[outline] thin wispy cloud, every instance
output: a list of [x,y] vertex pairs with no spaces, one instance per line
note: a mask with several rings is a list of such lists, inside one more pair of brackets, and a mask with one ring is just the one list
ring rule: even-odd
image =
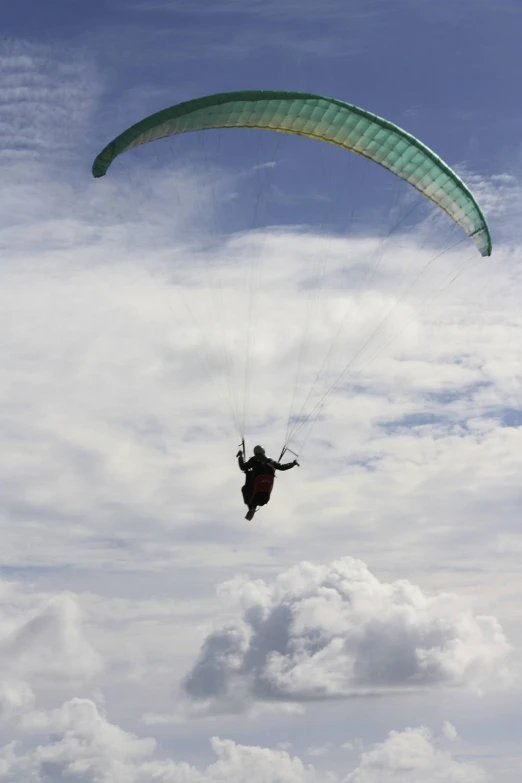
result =
[[57,50],[57,56],[50,59],[48,47],[19,41],[1,43],[0,52],[0,129],[2,141],[0,153],[0,161],[13,162],[63,165],[66,158],[77,148],[78,140],[85,137],[85,123],[91,115],[101,92],[95,65],[81,56],[71,56],[70,51]]

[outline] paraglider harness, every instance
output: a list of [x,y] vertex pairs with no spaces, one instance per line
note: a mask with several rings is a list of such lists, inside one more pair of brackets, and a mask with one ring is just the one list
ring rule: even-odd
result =
[[254,479],[249,504],[250,507],[261,506],[268,504],[273,487],[275,475],[265,474],[259,474]]

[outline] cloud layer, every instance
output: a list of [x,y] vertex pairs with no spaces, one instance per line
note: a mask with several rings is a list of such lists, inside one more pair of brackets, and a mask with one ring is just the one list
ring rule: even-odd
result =
[[256,783],[481,783],[487,780],[484,771],[476,764],[455,759],[450,752],[439,749],[429,730],[423,727],[391,732],[387,739],[361,754],[359,765],[346,775],[317,769],[286,750],[244,745],[216,737],[212,738],[211,745],[217,760],[203,769],[181,761],[161,757],[155,739],[141,738],[111,723],[90,699],[72,699],[54,711],[28,713],[22,724],[24,743],[12,742],[0,749],[0,775],[13,783],[24,783],[29,779],[36,782],[82,779],[83,783],[147,783],[151,780],[168,783],[242,783],[246,780]]
[[[251,434],[275,451],[284,423],[304,326],[308,339],[300,374],[312,381],[326,345],[349,307],[349,326],[325,376],[335,380],[372,321],[387,311],[411,270],[432,258],[433,220],[394,238],[381,265],[379,232],[346,238],[289,227],[222,237],[208,230],[215,204],[227,204],[235,214],[243,205],[243,182],[260,174],[256,167],[231,174],[195,158],[182,167],[167,155],[149,169],[136,157],[103,184],[90,181],[89,166],[98,146],[155,100],[146,84],[116,102],[98,103],[103,87],[97,65],[76,46],[72,52],[7,42],[1,50],[0,244],[2,248],[0,433],[2,563],[35,589],[1,582],[0,641],[0,775],[15,782],[80,779],[89,783],[228,782],[331,783],[478,783],[484,774],[444,744],[459,739],[446,721],[441,739],[423,728],[428,701],[450,691],[455,709],[470,706],[466,689],[484,692],[511,680],[508,639],[519,633],[519,538],[521,425],[520,190],[516,176],[469,177],[497,227],[494,259],[455,281],[466,296],[431,316],[423,308],[435,277],[396,307],[394,325],[403,337],[346,381],[311,437],[303,467],[279,481],[274,498],[252,528],[243,523],[232,421],[213,384],[226,392],[224,345],[244,355],[249,259],[263,267],[257,339],[250,346],[257,376],[251,386]],[[354,696],[372,694],[383,707],[366,726],[362,756],[343,768],[332,737],[318,734],[315,709],[334,716],[329,733],[353,717]],[[499,698],[496,713],[486,701],[475,710],[491,735],[517,723],[519,702],[511,715]],[[469,258],[458,250],[429,267],[449,283]],[[211,733],[234,738],[212,740],[212,762],[178,761],[192,742],[199,750]],[[380,274],[360,297],[356,287],[377,258]],[[311,767],[285,741],[292,730],[312,757]],[[308,306],[317,268],[325,260],[322,294]],[[363,359],[371,359],[395,332],[383,329]],[[260,578],[234,578],[215,599],[214,585],[240,570]],[[184,671],[188,710],[172,696]],[[280,10],[276,3],[252,4],[260,19]],[[414,719],[396,716],[421,693]],[[447,592],[448,585],[476,598],[475,607]],[[236,57],[251,45],[238,28]],[[111,52],[122,57],[113,29],[108,29]],[[186,56],[197,51],[194,37],[186,36]],[[326,10],[345,12],[345,3],[328,3]],[[208,27],[200,38],[211,43],[216,31]],[[241,365],[232,393],[244,386]],[[273,190],[277,207],[289,194]],[[361,713],[376,700],[360,698]],[[297,29],[295,45],[308,47]],[[373,566],[346,557],[351,551]],[[217,49],[231,45],[227,32]],[[134,59],[138,46],[126,41]]]

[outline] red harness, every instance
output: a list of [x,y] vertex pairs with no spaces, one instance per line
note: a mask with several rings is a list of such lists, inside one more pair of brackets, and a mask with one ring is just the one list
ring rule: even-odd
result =
[[263,498],[261,498],[257,505],[265,505],[270,498],[270,495],[273,488],[274,480],[274,475],[263,474],[255,477],[253,484],[251,496],[251,502],[255,499],[257,495],[263,493]]

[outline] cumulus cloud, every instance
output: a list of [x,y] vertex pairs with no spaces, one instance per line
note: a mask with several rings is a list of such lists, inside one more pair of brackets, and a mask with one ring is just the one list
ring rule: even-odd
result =
[[88,699],[72,699],[60,708],[46,713],[29,713],[21,726],[27,734],[37,733],[58,735],[56,741],[39,744],[26,754],[16,752],[16,745],[12,743],[4,748],[0,756],[3,762],[3,773],[14,781],[33,779],[39,781],[49,779],[57,780],[77,776],[86,781],[138,780],[132,770],[131,763],[149,755],[156,749],[156,742],[152,739],[140,739],[107,722],[98,712],[96,705]]
[[[352,771],[320,769],[304,763],[298,755],[291,755],[283,742],[275,749],[260,746],[239,744],[232,740],[213,737],[210,744],[217,760],[202,768],[166,756],[153,738],[137,736],[112,723],[91,700],[74,698],[51,711],[28,713],[22,726],[22,739],[10,743],[0,749],[0,775],[13,783],[24,783],[29,779],[39,783],[50,780],[80,779],[86,783],[148,783],[152,780],[174,783],[242,783],[246,780],[256,783],[404,783],[481,783],[486,780],[483,770],[476,764],[455,759],[451,754],[438,748],[438,742],[427,728],[421,727],[391,732],[386,740],[360,752],[358,764]],[[330,743],[326,746],[309,749],[308,754],[323,757],[325,765],[334,746]]]
[[[477,764],[455,760],[451,754],[439,749],[429,730],[423,727],[391,732],[386,740],[361,753],[358,765],[351,772],[320,770],[290,754],[286,747],[270,748],[236,743],[232,740],[212,737],[211,747],[217,758],[204,769],[167,757],[153,738],[142,738],[112,723],[90,699],[73,698],[54,710],[28,713],[21,725],[23,740],[11,742],[0,749],[0,775],[13,783],[24,783],[29,779],[39,783],[49,780],[80,779],[86,783],[148,783],[152,780],[175,783],[242,783],[246,780],[259,783],[403,783],[481,783],[487,778]],[[308,749],[310,755],[326,757],[334,746],[330,743],[326,746]]]
[[456,760],[450,754],[436,748],[432,741],[431,731],[423,727],[418,728],[409,728],[402,732],[392,731],[384,742],[363,753],[358,768],[346,776],[345,783],[482,783],[487,779],[483,769],[474,763]]
[[[152,779],[169,783],[242,783],[246,779],[255,783],[318,783],[330,780],[335,783],[333,776],[319,777],[313,767],[307,766],[297,757],[292,757],[285,751],[252,746],[238,745],[232,741],[213,738],[211,744],[217,760],[202,771],[186,763],[159,757],[157,742],[152,738],[140,738],[111,723],[98,709],[91,700],[75,698],[52,711],[28,714],[23,725],[26,746],[28,737],[35,735],[41,741],[25,753],[20,743],[11,743],[0,750],[0,774],[14,783],[24,783],[29,779],[39,782],[80,778],[87,783],[113,783],[117,781],[128,783],[149,783]],[[45,737],[50,734],[54,737],[50,741]]]
[[327,566],[318,566],[305,562],[279,575],[273,584],[238,578],[228,583],[227,589],[239,598],[242,615],[234,622],[209,634],[203,643],[198,660],[184,681],[184,690],[190,699],[239,706],[251,700],[309,700],[345,697],[359,693],[384,692],[389,689],[436,687],[440,686],[483,688],[509,679],[507,660],[510,648],[496,618],[475,615],[452,594],[426,595],[416,586],[405,580],[388,583],[379,581],[361,561],[346,557]]

